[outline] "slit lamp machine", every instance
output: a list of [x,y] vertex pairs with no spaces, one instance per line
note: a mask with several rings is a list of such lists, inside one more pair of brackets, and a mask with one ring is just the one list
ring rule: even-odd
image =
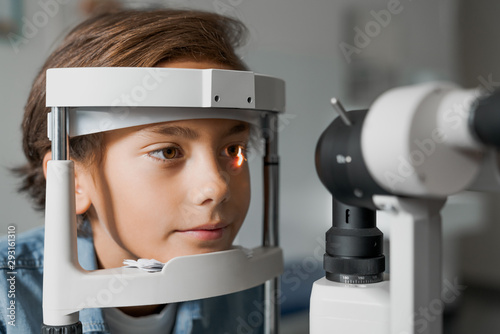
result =
[[[441,222],[440,211],[448,196],[464,190],[498,191],[500,160],[496,149],[500,147],[500,93],[485,94],[479,90],[465,90],[447,83],[430,83],[393,89],[381,95],[368,110],[356,110],[347,113],[336,98],[331,101],[339,115],[322,134],[316,147],[316,166],[319,177],[333,197],[332,227],[326,234],[326,251],[323,262],[326,276],[313,284],[310,311],[310,333],[389,334],[441,334],[444,304],[449,297],[441,287]],[[390,275],[384,274],[385,262],[382,249],[383,235],[376,227],[375,210],[383,210],[390,215]],[[417,317],[422,309],[433,310],[430,317]]]

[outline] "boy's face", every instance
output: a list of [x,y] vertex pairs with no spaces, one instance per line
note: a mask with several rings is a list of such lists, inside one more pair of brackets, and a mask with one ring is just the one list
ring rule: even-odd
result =
[[105,254],[122,253],[120,261],[126,258],[152,258],[165,262],[177,256],[224,250],[229,248],[242,224],[249,206],[250,196],[250,182],[248,166],[244,159],[249,136],[249,125],[240,121],[215,119],[178,121],[111,131],[105,134],[105,152],[101,167],[93,172],[94,188],[92,192],[92,205],[99,222],[93,222],[94,237],[99,260],[106,263]]
[[[165,262],[178,256],[204,253],[229,249],[245,218],[250,203],[250,179],[248,166],[244,158],[249,137],[249,125],[242,121],[211,119],[169,122],[105,132],[105,154],[99,168],[78,177],[78,181],[84,188],[85,194],[77,196],[77,200],[87,194],[91,212],[94,243],[100,267],[108,268],[121,266],[125,258],[152,258]],[[222,68],[216,64],[200,62],[181,62],[159,64],[164,67],[207,68]]]

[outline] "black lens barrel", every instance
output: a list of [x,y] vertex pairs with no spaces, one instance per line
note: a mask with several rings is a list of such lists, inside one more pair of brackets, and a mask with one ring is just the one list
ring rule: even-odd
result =
[[371,283],[381,281],[385,270],[385,258],[383,254],[383,234],[376,226],[376,213],[374,210],[347,205],[335,199],[333,201],[333,222],[332,226],[326,234],[326,252],[324,256],[324,267],[327,279],[340,282],[351,283]]

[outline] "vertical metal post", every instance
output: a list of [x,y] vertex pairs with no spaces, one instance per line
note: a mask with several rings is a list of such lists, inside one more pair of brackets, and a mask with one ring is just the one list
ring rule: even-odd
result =
[[49,127],[52,131],[51,135],[50,133],[51,140],[52,160],[69,160],[69,142],[67,130],[67,107],[52,107],[52,112],[51,123]]
[[[279,190],[279,166],[278,143],[278,115],[275,113],[266,113],[263,119],[262,129],[265,142],[265,152],[263,164],[264,197],[263,238],[263,247],[277,247],[279,244]],[[279,328],[280,306],[278,302],[279,292],[279,276],[266,282],[264,288],[264,299],[265,311],[264,334],[275,334],[279,333]]]
[[62,313],[57,306],[61,298],[65,298],[64,291],[58,291],[59,283],[66,279],[59,274],[65,270],[57,270],[63,267],[67,268],[78,262],[77,247],[75,204],[75,188],[73,162],[69,161],[68,112],[68,107],[53,107],[48,117],[48,134],[51,141],[52,161],[48,162],[47,173],[47,187],[46,191],[47,197],[45,215],[45,243],[44,250],[45,256],[44,267],[43,318],[44,322],[41,327],[41,334],[61,333],[74,334],[82,334],[82,325],[79,321],[79,311],[68,314]]

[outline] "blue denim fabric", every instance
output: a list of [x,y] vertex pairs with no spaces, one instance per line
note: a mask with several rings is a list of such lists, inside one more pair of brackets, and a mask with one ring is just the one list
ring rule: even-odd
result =
[[[15,274],[11,274],[7,257],[7,251],[8,245],[6,236],[0,239],[0,333],[40,333],[42,318],[43,247],[44,243],[44,228],[42,227],[17,235],[15,253],[16,261]],[[205,333],[228,334],[259,334],[263,332],[263,325],[262,286],[228,295],[200,300],[179,303],[173,334],[188,334]],[[101,309],[85,309],[80,312],[80,319],[83,329],[83,333],[109,333]],[[91,270],[97,269],[95,253],[91,233],[86,233],[87,237],[78,236],[78,250],[79,262],[84,269]],[[10,300],[15,300],[15,326],[9,325],[9,306]],[[8,279],[15,275],[15,299],[8,297],[10,283]]]

